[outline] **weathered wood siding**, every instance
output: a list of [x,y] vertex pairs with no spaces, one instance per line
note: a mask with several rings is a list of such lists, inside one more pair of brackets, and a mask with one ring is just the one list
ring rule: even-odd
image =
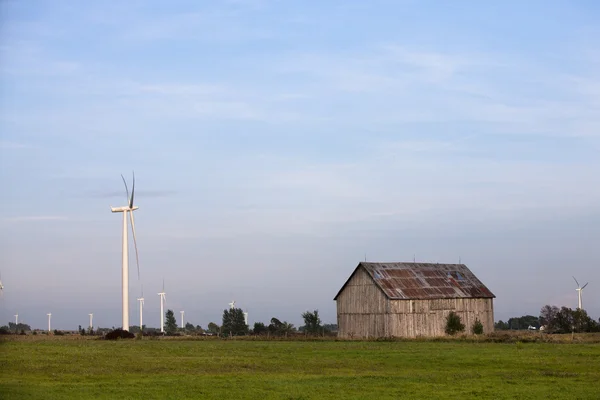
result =
[[386,336],[386,318],[389,305],[388,299],[376,285],[368,274],[363,269],[359,269],[351,279],[337,299],[338,333],[339,337],[382,337]]
[[344,338],[352,337],[357,338],[390,337],[445,336],[445,330],[446,318],[450,311],[457,313],[465,327],[465,332],[470,333],[473,324],[477,318],[482,322],[485,334],[494,331],[493,298],[467,298],[420,300],[389,300],[363,269],[359,269],[337,298],[338,336]]
[[470,298],[462,299],[411,300],[390,300],[390,312],[387,316],[390,336],[406,337],[429,336],[445,336],[446,316],[452,311],[459,315],[465,327],[465,332],[469,334],[476,319],[480,320],[484,328],[484,333],[493,332],[494,327],[493,308],[493,299]]

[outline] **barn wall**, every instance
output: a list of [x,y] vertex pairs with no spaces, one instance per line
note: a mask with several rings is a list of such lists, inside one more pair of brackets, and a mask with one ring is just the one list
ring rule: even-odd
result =
[[473,324],[477,318],[483,323],[484,333],[492,333],[494,328],[493,305],[493,299],[479,299],[461,298],[457,299],[413,300],[390,300],[390,312],[387,316],[388,331],[390,336],[414,337],[421,336],[445,336],[446,316],[452,311],[459,315],[463,324],[465,324],[465,332],[469,334]]
[[386,312],[388,308],[389,301],[379,288],[375,284],[370,276],[362,268],[357,271],[337,298],[338,334],[339,337],[382,337],[387,336],[386,331]]

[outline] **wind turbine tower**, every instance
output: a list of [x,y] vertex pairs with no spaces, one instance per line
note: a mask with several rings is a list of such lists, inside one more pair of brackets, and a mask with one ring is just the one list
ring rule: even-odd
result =
[[182,311],[184,310],[180,311],[181,315],[181,327],[183,330],[184,326],[184,311]]
[[126,190],[128,205],[120,207],[111,207],[112,213],[123,212],[122,247],[122,329],[129,331],[129,274],[128,251],[128,229],[127,216],[129,212],[135,248],[138,271],[138,280],[139,278],[139,262],[136,238],[133,212],[139,208],[133,205],[134,201],[135,181],[135,176],[133,176],[133,183],[131,195],[130,197],[128,189],[124,176],[121,174]]
[[229,302],[230,309],[234,309],[235,305],[235,300],[233,300],[230,304]]
[[142,296],[136,300],[139,302],[140,320],[140,330],[142,330],[143,324],[143,310],[144,302],[143,291],[143,287],[142,290]]
[[91,331],[93,328],[93,313],[91,313],[89,315],[90,319],[89,326]]
[[166,299],[166,294],[164,290],[164,278],[163,281],[163,291],[157,294],[160,296],[160,325],[161,333],[164,333],[164,303]]
[[48,318],[48,332],[51,332],[51,315],[53,314],[49,313],[47,314]]
[[582,309],[582,293],[583,289],[587,286],[589,282],[587,283],[582,287],[581,288],[575,277],[573,275],[573,278],[578,286],[576,290],[578,293],[578,308],[581,309]]
[[15,317],[15,325],[18,325],[18,313],[14,315]]
[[244,312],[244,315],[245,325],[248,325],[248,312]]
[[1,274],[0,277],[0,297],[3,293],[3,291],[4,287],[1,280]]

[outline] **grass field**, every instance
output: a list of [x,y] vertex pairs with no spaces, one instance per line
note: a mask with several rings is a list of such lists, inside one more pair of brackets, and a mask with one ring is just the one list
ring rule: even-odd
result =
[[600,344],[589,344],[429,342],[422,341],[387,342],[363,341],[253,341],[231,340],[144,340],[113,341],[58,338],[33,339],[29,338],[0,341],[0,398],[5,399],[176,399],[425,399],[483,398],[494,399],[600,399]]

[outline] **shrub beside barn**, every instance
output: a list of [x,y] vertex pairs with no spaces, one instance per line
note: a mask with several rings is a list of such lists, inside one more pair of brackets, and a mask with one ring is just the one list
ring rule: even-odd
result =
[[338,336],[344,338],[413,337],[422,336],[426,337],[445,336],[446,316],[453,310],[460,317],[468,333],[477,319],[483,324],[484,333],[494,332],[493,300],[495,296],[464,264],[404,263],[382,263],[360,262],[335,297],[337,308]]

